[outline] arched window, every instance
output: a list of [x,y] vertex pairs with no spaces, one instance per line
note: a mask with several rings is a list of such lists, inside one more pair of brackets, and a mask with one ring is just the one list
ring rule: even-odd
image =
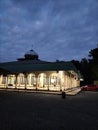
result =
[[38,75],[38,82],[39,86],[44,87],[46,85],[48,85],[48,79],[46,74],[44,73],[42,73]]
[[51,74],[49,80],[50,78],[49,82],[50,80],[49,84],[52,85],[56,86],[58,83],[58,77],[57,73],[53,73]]
[[15,79],[16,81],[15,75],[8,75],[7,77],[7,81],[9,86],[13,86],[15,83]]
[[57,77],[55,76],[50,76],[50,85],[54,85],[54,87],[57,83]]

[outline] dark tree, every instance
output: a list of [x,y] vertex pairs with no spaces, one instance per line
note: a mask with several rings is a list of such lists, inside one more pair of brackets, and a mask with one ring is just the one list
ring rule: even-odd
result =
[[92,69],[91,65],[87,59],[85,58],[83,58],[80,63],[81,67],[81,72],[84,78],[84,85],[91,84],[93,83],[92,73]]
[[77,60],[72,60],[71,62],[73,63],[78,70],[80,70],[80,62]]
[[93,62],[93,64],[98,64],[98,47],[94,49],[89,52],[89,57],[90,57],[92,58],[88,60],[91,62]]
[[94,80],[98,80],[98,46],[97,44],[97,48],[94,49],[89,52],[89,57],[91,57],[91,59],[89,59],[89,64],[91,64],[92,68],[92,72]]
[[98,80],[98,46],[97,44],[97,48],[90,50],[89,55],[90,59],[86,59],[86,58],[81,59],[81,61],[80,62],[75,60],[70,61],[76,66],[76,67],[80,72],[82,74],[84,81],[80,83],[82,83],[82,85],[93,84],[94,82],[94,80]]

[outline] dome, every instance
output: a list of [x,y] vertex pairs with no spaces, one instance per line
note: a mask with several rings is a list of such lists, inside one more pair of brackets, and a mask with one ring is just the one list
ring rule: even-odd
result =
[[38,54],[32,49],[30,50],[24,55],[25,59],[38,60]]

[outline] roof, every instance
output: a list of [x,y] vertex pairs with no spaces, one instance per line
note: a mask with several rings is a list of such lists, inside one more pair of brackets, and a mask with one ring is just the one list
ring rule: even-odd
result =
[[25,55],[39,55],[32,49],[27,52],[26,53]]
[[78,71],[75,67],[71,62],[47,62],[39,60],[29,60],[25,61],[18,61],[10,62],[0,63],[0,68],[1,68],[8,71],[8,72],[13,73],[29,72],[38,71],[60,71],[58,70],[71,71],[69,70],[75,71],[78,75]]
[[5,69],[1,68],[0,69],[0,74],[1,74],[5,75],[10,73],[11,72]]

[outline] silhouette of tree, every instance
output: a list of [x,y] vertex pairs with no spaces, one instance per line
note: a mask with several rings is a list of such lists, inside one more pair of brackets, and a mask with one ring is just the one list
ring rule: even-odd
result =
[[93,62],[93,64],[98,64],[98,47],[94,49],[89,52],[89,57],[90,57],[92,58],[88,60],[91,62]]
[[84,78],[84,85],[87,84],[92,84],[93,82],[92,73],[91,64],[89,64],[89,61],[85,58],[83,58],[80,63],[81,65],[81,72]]
[[89,64],[91,64],[92,68],[92,72],[94,80],[98,80],[98,45],[97,43],[97,48],[93,49],[89,52],[89,57],[91,57],[91,59],[89,59]]
[[98,46],[97,44],[97,48],[95,48],[89,51],[89,55],[90,59],[82,58],[80,62],[76,60],[72,60],[71,62],[73,63],[83,76],[84,80],[82,83],[82,85],[91,84],[93,84],[94,80],[98,80]]
[[77,60],[72,60],[71,62],[73,63],[78,70],[80,70],[81,66],[80,68],[80,62]]

